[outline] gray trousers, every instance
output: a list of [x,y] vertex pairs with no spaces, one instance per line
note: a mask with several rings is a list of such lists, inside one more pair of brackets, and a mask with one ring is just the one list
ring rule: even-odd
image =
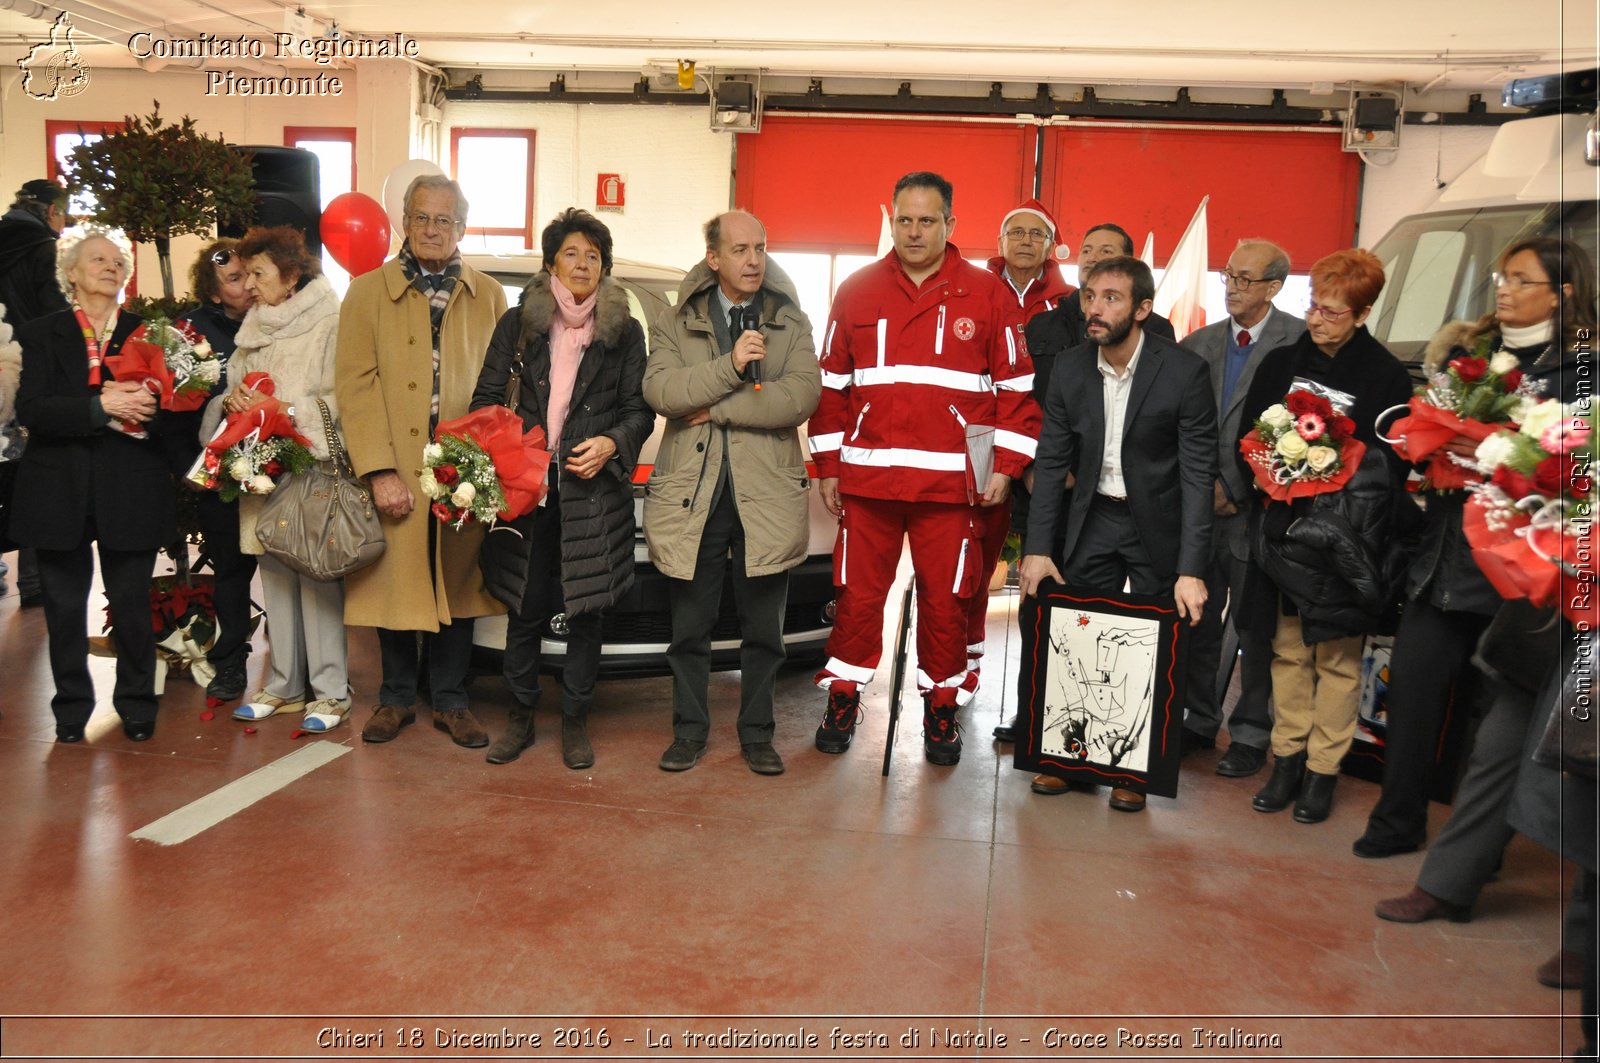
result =
[[788,585],[788,572],[752,577],[746,575],[745,534],[730,487],[722,491],[704,526],[693,580],[673,582],[670,594],[673,638],[666,657],[673,674],[673,736],[703,743],[709,735],[710,721],[708,699],[711,633],[719,614],[727,558],[732,551],[733,592],[741,631],[741,700],[737,726],[740,744],[771,743],[774,732],[773,698],[775,677],[786,656],[782,632]]
[[1450,817],[1428,850],[1417,884],[1424,892],[1458,905],[1473,905],[1482,887],[1495,873],[1503,852],[1515,832],[1506,819],[1521,762],[1529,758],[1542,733],[1533,725],[1535,697],[1520,689],[1502,684],[1478,728]]
[[1228,718],[1227,725],[1232,743],[1264,750],[1268,747],[1273,723],[1271,668],[1273,657],[1271,642],[1236,630],[1233,609],[1224,621],[1223,608],[1230,602],[1236,606],[1242,601],[1249,562],[1234,557],[1228,541],[1230,521],[1243,520],[1243,515],[1231,518],[1219,518],[1206,575],[1207,599],[1200,624],[1193,630],[1190,640],[1189,668],[1184,726],[1190,731],[1214,738],[1223,726],[1222,709],[1236,655],[1241,671],[1241,694]]
[[290,699],[303,695],[309,700],[349,698],[346,632],[343,620],[344,581],[318,581],[301,575],[267,554],[258,560],[272,667],[265,688],[267,694]]

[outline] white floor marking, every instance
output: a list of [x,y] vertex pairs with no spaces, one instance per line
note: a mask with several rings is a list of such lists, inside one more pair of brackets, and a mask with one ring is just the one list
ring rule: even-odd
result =
[[351,747],[335,742],[314,742],[204,796],[133,832],[130,837],[166,845],[176,845],[188,840],[287,786],[296,780],[352,751]]

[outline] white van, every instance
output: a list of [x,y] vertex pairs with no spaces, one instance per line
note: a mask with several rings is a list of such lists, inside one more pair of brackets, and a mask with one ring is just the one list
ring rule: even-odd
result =
[[1534,116],[1512,120],[1499,128],[1487,152],[1441,191],[1427,208],[1400,221],[1372,249],[1384,264],[1387,281],[1368,322],[1372,334],[1418,374],[1425,345],[1443,324],[1452,320],[1475,320],[1494,309],[1492,274],[1500,251],[1518,238],[1555,235],[1575,242],[1596,257],[1600,188],[1600,117],[1595,112],[1596,70],[1512,81],[1503,92],[1506,105],[1532,107]]
[[[653,433],[643,446],[633,478],[636,516],[635,581],[626,598],[604,618],[602,676],[668,674],[665,654],[671,639],[669,582],[649,561],[642,528],[644,486],[652,470],[665,422],[658,416]],[[832,559],[837,523],[821,502],[812,470],[809,556],[791,572],[783,632],[790,661],[821,660],[835,612]],[[615,258],[611,275],[628,291],[630,310],[648,336],[655,318],[675,305],[679,286],[686,275],[684,270]],[[502,283],[510,307],[517,307],[527,281],[541,268],[542,258],[536,251],[513,254],[463,254],[463,261]],[[726,670],[739,668],[740,634],[730,578],[724,581],[721,615],[712,633],[712,668]],[[563,616],[551,619],[542,637],[542,666],[558,671],[564,659],[566,630]],[[474,646],[493,655],[504,650],[505,617],[482,618],[475,623]]]

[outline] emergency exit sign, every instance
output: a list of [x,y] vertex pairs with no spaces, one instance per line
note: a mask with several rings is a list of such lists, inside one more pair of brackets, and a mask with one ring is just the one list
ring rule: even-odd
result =
[[625,183],[622,175],[615,173],[599,173],[597,181],[596,207],[602,211],[622,212],[625,205]]

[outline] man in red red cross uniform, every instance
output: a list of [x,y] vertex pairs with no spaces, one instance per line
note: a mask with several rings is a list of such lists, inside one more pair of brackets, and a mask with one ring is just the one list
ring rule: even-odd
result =
[[815,746],[825,753],[842,753],[848,747],[860,714],[860,690],[875,674],[883,642],[883,607],[908,535],[918,594],[917,646],[918,684],[924,699],[924,749],[929,762],[950,766],[959,760],[961,743],[956,711],[970,700],[978,679],[968,667],[968,605],[973,594],[985,593],[989,573],[982,571],[982,529],[976,509],[1005,506],[1011,482],[1032,458],[1040,424],[1040,410],[1031,395],[1032,365],[1020,337],[1010,328],[1006,297],[993,274],[967,263],[948,238],[954,226],[951,185],[937,174],[916,171],[901,178],[894,189],[893,252],[845,280],[835,299],[822,345],[822,399],[808,431],[824,501],[841,522],[834,554],[837,612],[826,663],[816,680],[830,694]]

